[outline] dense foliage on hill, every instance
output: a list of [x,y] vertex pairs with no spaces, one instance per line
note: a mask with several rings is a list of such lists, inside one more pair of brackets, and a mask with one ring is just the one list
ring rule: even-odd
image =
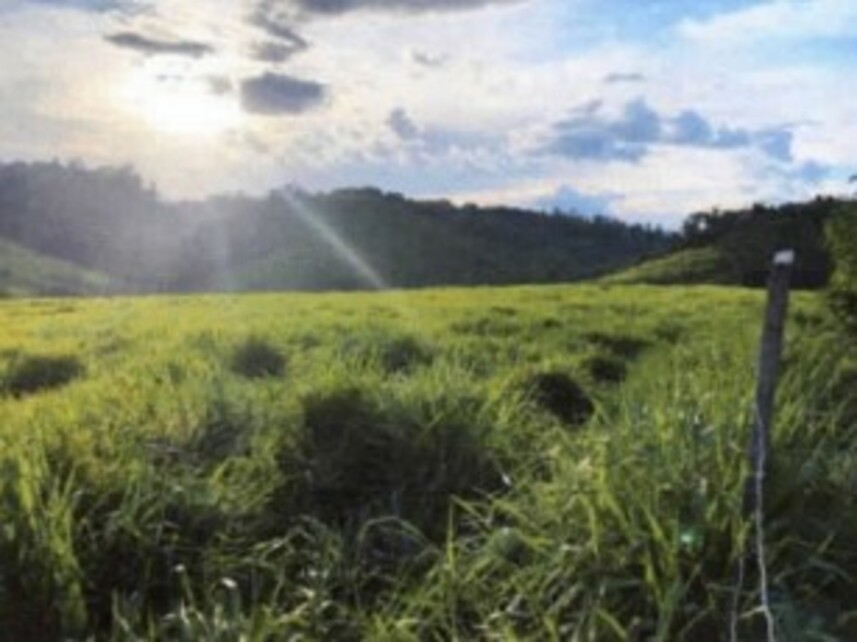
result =
[[857,208],[853,206],[843,208],[830,222],[828,226],[828,238],[835,265],[835,271],[831,282],[830,301],[835,312],[856,335],[857,333]]
[[718,284],[760,287],[766,283],[771,258],[778,249],[790,248],[796,250],[797,262],[793,279],[795,287],[814,289],[824,287],[831,277],[832,261],[825,233],[826,226],[844,206],[845,200],[829,197],[818,197],[811,201],[773,206],[757,204],[747,209],[696,213],[688,217],[683,226],[680,241],[662,256],[644,260],[640,264],[605,278],[605,282],[618,283],[682,284]]
[[690,216],[683,226],[683,245],[690,248],[711,247],[717,250],[725,267],[722,283],[733,283],[748,286],[760,286],[766,283],[770,259],[776,250],[784,248],[794,249],[798,255],[794,279],[795,286],[803,288],[819,288],[827,284],[831,271],[831,262],[825,239],[825,226],[843,202],[832,197],[818,197],[810,202],[768,206],[757,204],[748,209],[725,212],[698,213]]
[[172,291],[274,289],[349,289],[457,284],[466,285],[572,281],[616,269],[667,248],[672,238],[662,231],[603,218],[548,215],[519,209],[457,206],[445,201],[419,202],[372,188],[340,190],[324,194],[312,194],[291,188],[274,191],[262,199],[239,195],[213,197],[203,202],[166,203],[129,168],[89,169],[79,164],[41,163],[0,165],[0,236],[36,251],[106,273],[135,291]]

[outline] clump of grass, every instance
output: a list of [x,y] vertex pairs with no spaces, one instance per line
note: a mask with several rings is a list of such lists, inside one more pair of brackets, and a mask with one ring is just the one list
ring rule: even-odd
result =
[[586,359],[584,365],[587,370],[596,382],[608,384],[614,384],[619,383],[625,380],[627,376],[627,367],[625,362],[621,359],[613,355],[596,354]]
[[536,329],[541,330],[548,330],[557,329],[562,327],[562,322],[555,317],[547,317],[537,321],[534,325]]
[[380,352],[381,361],[385,369],[389,372],[397,372],[409,370],[415,367],[430,364],[433,359],[433,352],[426,344],[411,336],[393,337],[390,341],[384,343]]
[[227,514],[218,507],[201,482],[189,476],[180,479],[173,471],[169,477],[150,469],[126,490],[115,489],[101,493],[84,495],[86,505],[78,510],[81,515],[73,531],[78,562],[86,577],[86,602],[92,626],[106,629],[110,625],[114,598],[120,596],[133,597],[146,605],[150,613],[164,613],[177,603],[182,593],[181,581],[176,576],[177,569],[186,569],[197,578],[203,576],[205,557],[218,551],[216,544],[228,534],[235,538],[248,522],[243,516]]
[[635,359],[645,349],[649,346],[649,342],[642,338],[629,335],[608,333],[599,331],[595,331],[586,335],[586,339],[597,346],[607,349],[615,355],[627,359]]
[[255,336],[247,339],[238,346],[233,353],[231,365],[233,372],[245,377],[253,379],[282,376],[286,367],[286,359],[277,348],[265,340]]
[[434,349],[423,341],[410,335],[378,331],[360,333],[347,337],[342,346],[342,351],[345,356],[376,363],[387,373],[399,373],[411,371],[421,366],[428,366],[434,361]]
[[502,337],[509,337],[521,331],[521,324],[514,317],[494,315],[492,316],[484,316],[472,317],[453,322],[450,326],[450,330],[455,333],[481,336]]
[[654,329],[654,334],[656,338],[669,344],[675,344],[682,338],[685,333],[685,331],[683,327],[673,322],[663,322]]
[[536,403],[566,424],[574,426],[582,424],[588,420],[594,412],[595,407],[593,402],[582,386],[566,373],[561,371],[548,371],[535,373],[524,379],[524,386]]
[[14,396],[21,396],[38,392],[43,390],[61,387],[83,374],[84,368],[80,360],[72,355],[30,355],[15,358],[8,368],[2,383],[5,390]]
[[184,444],[166,444],[164,449],[155,449],[155,456],[162,456],[161,465],[174,460],[191,466],[216,465],[229,459],[248,455],[251,439],[258,426],[250,408],[237,406],[233,401],[224,398],[222,392],[208,403],[190,439]]
[[491,313],[493,313],[502,316],[513,317],[519,315],[519,310],[515,308],[508,306],[491,306],[489,309]]
[[394,398],[379,399],[375,393],[358,385],[339,383],[330,387],[310,392],[303,400],[305,423],[297,445],[288,445],[281,460],[287,484],[287,498],[281,494],[279,500],[333,524],[344,525],[373,516],[387,516],[408,521],[420,529],[440,535],[444,533],[448,508],[452,497],[474,497],[497,489],[501,484],[501,474],[487,437],[490,428],[476,416],[479,402],[462,399],[461,394],[425,400],[431,392],[418,389],[410,393],[424,399],[404,402]]

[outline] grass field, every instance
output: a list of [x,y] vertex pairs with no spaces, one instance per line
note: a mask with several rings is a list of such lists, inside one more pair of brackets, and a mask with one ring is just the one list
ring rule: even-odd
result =
[[[734,567],[747,526],[741,515],[741,495],[763,293],[739,289],[596,286],[428,290],[379,294],[263,295],[7,301],[0,303],[0,626],[6,638],[34,640],[66,638],[255,640],[366,639],[422,640],[717,639],[727,637]],[[778,635],[812,640],[853,635],[857,627],[851,598],[857,571],[854,450],[857,412],[846,396],[857,372],[814,295],[799,294],[794,301],[768,494],[768,560]],[[744,637],[760,632],[753,569],[738,600]]]

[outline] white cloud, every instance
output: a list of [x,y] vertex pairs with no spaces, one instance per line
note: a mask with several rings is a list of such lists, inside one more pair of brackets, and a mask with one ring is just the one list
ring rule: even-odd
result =
[[[612,205],[622,217],[674,221],[686,211],[716,205],[743,205],[757,198],[802,194],[814,187],[796,172],[812,160],[843,167],[857,162],[857,95],[847,89],[857,82],[857,71],[815,60],[797,61],[780,56],[794,39],[857,33],[857,4],[848,1],[774,2],[681,25],[674,41],[621,41],[611,37],[582,45],[574,39],[585,30],[587,11],[610,11],[620,4],[587,0],[531,0],[468,12],[420,14],[356,13],[301,24],[301,35],[312,44],[277,67],[253,58],[253,47],[264,35],[246,21],[252,0],[157,0],[154,11],[129,19],[110,14],[62,11],[43,4],[3,13],[0,39],[0,157],[80,157],[96,163],[133,163],[170,196],[197,196],[224,190],[262,191],[293,179],[323,187],[371,182],[423,196],[448,196],[485,202],[531,203],[568,185],[587,195],[623,193]],[[576,105],[599,99],[608,115],[639,97],[661,114],[676,115],[692,109],[713,123],[753,131],[788,126],[794,134],[794,163],[787,167],[751,150],[667,149],[657,146],[637,165],[533,157],[532,151],[554,124]],[[329,91],[324,104],[298,115],[254,116],[240,112],[240,82],[268,71],[323,84]],[[214,52],[202,58],[149,56],[110,45],[102,39],[109,33],[134,30],[154,37],[211,44]],[[400,136],[388,126],[393,110],[406,114],[414,136]],[[207,95],[206,84],[213,75],[233,90]],[[607,83],[604,79],[634,72],[646,82]],[[152,94],[147,101],[128,91],[129,84]],[[194,110],[204,110],[209,127],[194,119]],[[172,105],[177,113],[158,116]]]

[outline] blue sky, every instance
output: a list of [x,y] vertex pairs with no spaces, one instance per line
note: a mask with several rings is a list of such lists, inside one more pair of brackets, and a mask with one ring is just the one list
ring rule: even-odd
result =
[[6,0],[0,9],[0,159],[79,158],[90,164],[133,164],[167,196],[183,198],[239,190],[257,194],[289,182],[316,189],[371,184],[413,196],[574,210],[672,226],[692,211],[847,192],[846,178],[857,171],[857,78],[857,3],[845,0],[207,0]]

